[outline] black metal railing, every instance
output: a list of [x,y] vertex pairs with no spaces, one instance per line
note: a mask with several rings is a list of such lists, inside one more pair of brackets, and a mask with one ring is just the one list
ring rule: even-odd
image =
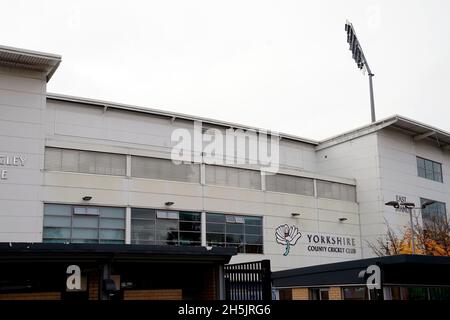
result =
[[224,266],[225,289],[225,296],[226,300],[271,300],[271,277],[270,260],[261,260],[263,261],[226,265]]

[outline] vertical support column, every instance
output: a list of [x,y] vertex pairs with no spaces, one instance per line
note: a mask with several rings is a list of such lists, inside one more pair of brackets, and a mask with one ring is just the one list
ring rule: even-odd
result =
[[111,272],[111,266],[108,261],[103,266],[101,280],[100,284],[101,292],[101,300],[108,300],[110,299],[109,295],[105,292],[104,281],[105,280],[110,278]]
[[225,291],[224,272],[224,267],[223,265],[219,265],[218,270],[219,270],[218,275],[218,288],[217,286],[218,294],[218,299],[221,300],[225,300]]
[[207,212],[203,211],[201,213],[201,245],[205,247],[207,246],[206,235],[206,213]]
[[200,182],[203,187],[206,183],[205,168],[205,164],[203,163],[201,164],[200,165],[200,180],[201,180]]
[[320,228],[319,214],[318,203],[318,195],[317,184],[317,180],[315,179],[313,179],[314,197],[314,206],[315,206],[314,210],[316,215],[317,227],[317,232],[319,232]]
[[204,194],[204,190],[206,183],[205,164],[202,162],[200,165],[200,174],[202,193],[202,202],[201,223],[201,245],[205,247],[207,246],[206,235],[206,215],[204,203],[204,199],[205,195]]
[[262,299],[267,301],[272,300],[272,292],[271,267],[270,260],[266,259],[261,261],[261,275],[263,283],[262,284]]
[[127,155],[126,156],[126,175],[127,177],[131,177],[131,155],[129,154]]
[[127,206],[126,208],[125,223],[125,244],[131,244],[131,207]]
[[317,186],[317,180],[315,179],[313,179],[314,196],[316,198],[318,197]]
[[261,179],[261,189],[262,191],[266,191],[266,172],[264,171],[260,171]]

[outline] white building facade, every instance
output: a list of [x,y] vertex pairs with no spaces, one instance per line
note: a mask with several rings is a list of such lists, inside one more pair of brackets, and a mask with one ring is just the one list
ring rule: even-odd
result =
[[366,243],[387,232],[384,219],[396,226],[408,225],[409,216],[383,204],[400,196],[419,204],[422,198],[439,201],[441,212],[450,198],[448,180],[449,155],[446,146],[450,141],[450,135],[437,129],[397,116],[324,141],[316,141],[279,134],[279,169],[277,175],[267,175],[255,164],[214,164],[202,154],[195,154],[192,162],[172,163],[171,153],[176,145],[172,133],[179,128],[192,133],[196,125],[224,132],[228,129],[254,132],[259,130],[236,124],[114,103],[47,93],[46,84],[61,61],[59,56],[6,47],[0,47],[0,242],[90,243],[133,244],[178,246],[237,247],[239,253],[231,259],[231,263],[270,259],[273,271],[373,256]]

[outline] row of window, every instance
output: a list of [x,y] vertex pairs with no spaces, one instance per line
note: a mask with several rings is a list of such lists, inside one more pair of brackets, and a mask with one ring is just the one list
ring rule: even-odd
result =
[[[43,241],[55,243],[102,243],[125,244],[125,208],[85,206],[58,204],[44,204],[44,220]],[[201,246],[201,212],[159,210],[143,208],[131,208],[131,243],[146,245],[178,245]],[[213,213],[206,213],[206,241],[208,246],[236,247],[240,253],[263,253],[263,234],[262,217],[256,216],[242,216]]]
[[[450,300],[450,288],[446,287],[411,287],[387,286],[384,288],[385,295],[384,300]],[[377,300],[377,295],[375,290],[370,290],[365,286],[349,286],[340,288],[342,300]],[[320,288],[309,288],[309,300],[330,300],[330,287],[322,287]],[[292,300],[292,289],[279,289],[279,296],[280,300]]]
[[[126,155],[87,151],[53,148],[45,148],[45,170],[112,175],[126,175]],[[191,163],[174,164],[171,160],[136,156],[131,156],[131,177],[176,181],[196,183],[200,182],[200,165]],[[262,190],[260,171],[212,165],[205,165],[205,180],[206,184]],[[280,174],[275,175],[267,175],[265,179],[266,185],[266,190],[270,191],[303,195],[314,196],[314,179]],[[356,202],[356,190],[355,186],[321,180],[317,180],[317,196],[319,197]]]

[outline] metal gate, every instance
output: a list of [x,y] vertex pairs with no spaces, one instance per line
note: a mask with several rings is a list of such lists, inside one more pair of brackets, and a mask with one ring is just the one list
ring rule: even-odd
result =
[[271,300],[272,295],[271,292],[271,277],[270,260],[261,260],[263,261],[226,265],[224,267],[225,289],[225,296],[226,300]]

